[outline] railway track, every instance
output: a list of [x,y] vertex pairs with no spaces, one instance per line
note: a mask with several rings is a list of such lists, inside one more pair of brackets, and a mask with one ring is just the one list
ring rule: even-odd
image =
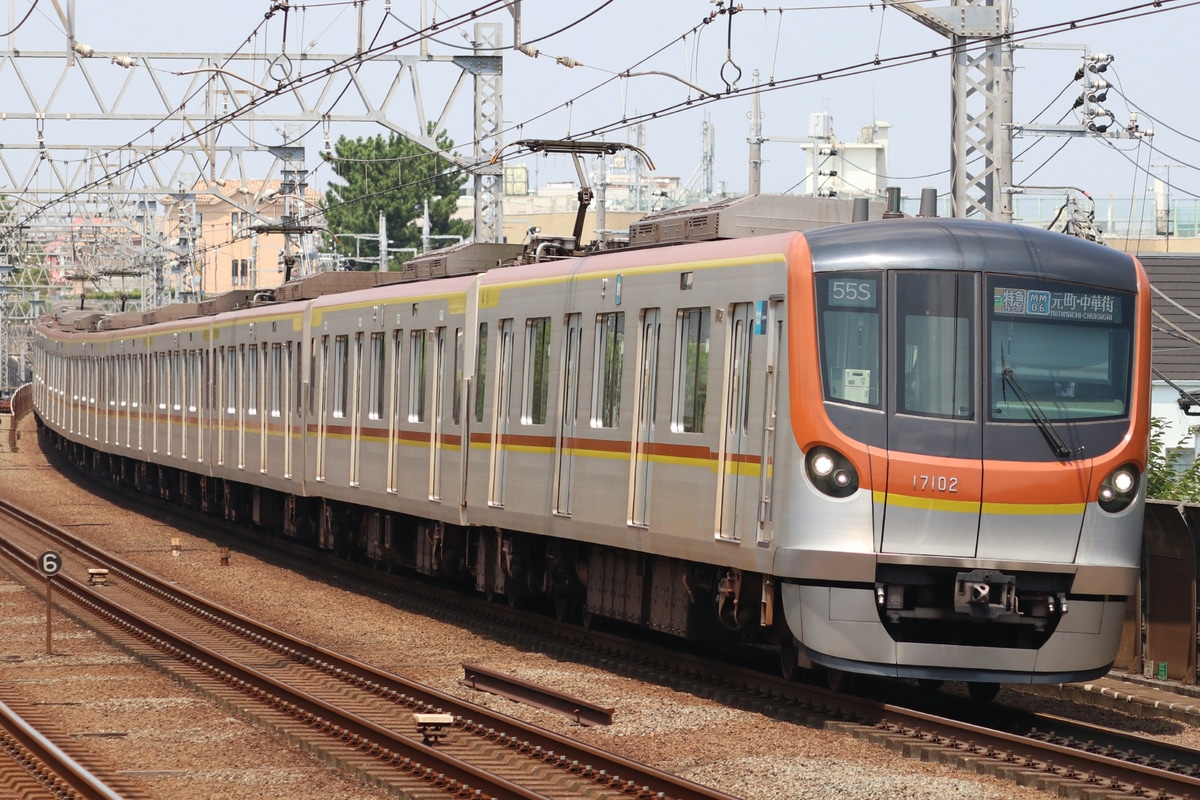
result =
[[292,637],[177,588],[12,505],[1,504],[0,512],[26,526],[1,545],[5,556],[31,570],[35,555],[49,545],[63,550],[67,564],[55,580],[54,594],[112,625],[113,637],[144,660],[172,671],[209,696],[275,730],[299,746],[320,752],[363,780],[404,793],[415,800],[455,797],[537,800],[578,797],[695,800],[731,800],[726,795],[427,688]]
[[12,698],[0,697],[0,796],[28,800],[133,800],[137,796],[119,781],[115,783],[62,749],[44,731],[48,722],[10,705]]
[[[325,580],[336,573],[357,591],[364,586],[383,599],[473,627],[508,627],[509,637],[568,658],[598,662],[641,678],[805,725],[825,728],[874,741],[926,760],[948,762],[971,771],[1000,775],[1020,784],[1086,797],[1128,796],[1173,798],[1200,797],[1200,753],[1183,747],[1169,751],[1163,744],[1117,731],[1074,733],[1066,721],[1042,720],[1045,727],[1020,734],[998,730],[976,712],[965,719],[919,710],[927,704],[916,694],[905,696],[904,705],[828,692],[815,687],[787,683],[752,669],[722,666],[707,658],[570,625],[565,626],[548,619],[534,619],[501,605],[479,602],[435,586],[419,585],[416,593],[411,578],[398,587],[389,576],[336,558],[315,557],[311,549],[248,536],[237,547],[279,557],[280,546],[291,564]],[[225,526],[225,533],[236,534],[236,526]],[[946,708],[963,704],[950,700]]]

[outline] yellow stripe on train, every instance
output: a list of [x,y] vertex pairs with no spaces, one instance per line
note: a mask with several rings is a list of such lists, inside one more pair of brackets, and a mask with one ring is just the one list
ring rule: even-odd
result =
[[873,498],[876,503],[886,503],[892,506],[924,510],[965,513],[980,513],[992,515],[1037,516],[1060,515],[1081,515],[1087,507],[1085,503],[1044,504],[1028,503],[1004,503],[948,500],[899,494],[890,494],[880,491],[873,491]]

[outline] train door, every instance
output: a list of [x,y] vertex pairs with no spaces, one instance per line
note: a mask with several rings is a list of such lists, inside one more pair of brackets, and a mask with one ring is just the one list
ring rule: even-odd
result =
[[344,391],[349,391],[348,410],[350,415],[349,468],[349,485],[359,486],[361,478],[361,458],[362,412],[360,397],[360,387],[362,382],[363,362],[363,332],[356,332],[352,359],[349,369],[350,380]]
[[194,457],[197,462],[203,462],[206,456],[204,451],[206,410],[205,395],[207,388],[206,374],[207,350],[193,350],[191,357],[191,382],[192,386],[189,401],[190,412],[193,417]]
[[[270,469],[271,453],[268,444],[272,427],[279,427],[283,421],[284,434],[279,446],[287,448],[286,426],[287,410],[286,396],[289,385],[289,376],[284,371],[283,347],[281,343],[270,343],[269,352],[264,352],[264,360],[266,368],[264,415],[264,435],[263,456],[265,464],[264,469]],[[281,470],[286,473],[286,466],[280,462]]]
[[761,467],[759,476],[757,542],[769,542],[772,537],[772,515],[775,439],[778,398],[778,377],[783,339],[783,326],[782,299],[776,297],[768,301],[764,307],[760,305],[756,311],[765,311],[765,318],[762,323],[766,346],[766,354],[764,368],[765,385],[761,431]]
[[100,438],[99,417],[101,406],[98,400],[100,393],[100,371],[97,357],[93,356],[88,359],[89,382],[88,429],[88,437],[98,442]]
[[109,356],[102,359],[105,376],[105,397],[106,411],[104,427],[104,443],[109,444],[115,443],[119,446],[119,419],[117,415],[117,389],[116,380],[115,357]]
[[[168,456],[177,454],[183,448],[182,425],[183,420],[182,413],[183,371],[181,363],[182,359],[182,352],[178,350],[172,350],[168,355],[166,368],[168,372],[167,376],[169,388],[167,398],[166,419],[166,452]],[[175,443],[175,437],[179,436],[179,447]]]
[[[972,557],[976,556],[982,480],[982,428],[978,406],[976,338],[978,329],[979,276],[975,274],[925,271],[895,273],[889,291],[891,314],[887,362],[891,386],[887,435],[889,462],[881,549],[891,553],[919,553],[933,556]],[[952,462],[933,453],[962,453]]]
[[326,373],[329,356],[329,335],[322,335],[318,347],[314,346],[313,357],[313,373],[310,378],[310,416],[314,417],[317,423],[314,471],[314,480],[325,481],[327,444],[326,440],[327,430],[326,409],[327,405],[326,386],[328,382]]
[[152,354],[153,364],[153,379],[154,387],[152,429],[152,451],[157,454],[160,449],[160,433],[166,418],[168,386],[167,354],[162,352]]
[[268,390],[269,380],[277,380],[277,373],[273,376],[270,371],[270,345],[263,343],[259,349],[255,359],[256,369],[255,373],[256,377],[253,390],[257,399],[258,419],[258,452],[259,472],[266,475],[269,470],[268,449],[272,407],[269,403],[271,396]]
[[301,418],[301,403],[300,378],[297,361],[296,346],[290,340],[285,346],[283,353],[284,364],[282,382],[284,387],[283,392],[281,414],[283,418],[283,477],[290,480],[293,475],[293,432],[295,421]]
[[399,492],[400,429],[403,411],[403,383],[401,370],[403,353],[404,331],[399,329],[392,332],[391,341],[392,360],[389,372],[390,378],[390,397],[386,487],[388,492],[395,494]]
[[[259,348],[256,343],[243,348],[242,355],[244,360],[242,377],[244,391],[242,407],[244,411],[242,415],[239,436],[239,467],[245,469],[248,465],[248,435],[253,436],[257,432],[257,439],[261,442],[262,419],[259,388],[260,384],[260,371]],[[261,449],[258,450],[259,467],[261,471]]]
[[582,318],[580,313],[573,313],[566,316],[562,352],[562,367],[561,371],[559,429],[556,437],[555,454],[554,497],[551,511],[556,515],[570,516],[572,512],[571,491],[574,466],[577,425],[579,376],[582,340]]
[[[366,371],[367,377],[365,403],[366,407],[367,423],[372,427],[372,436],[378,436],[378,430],[384,421],[385,405],[387,394],[387,386],[385,378],[386,352],[386,333],[382,331],[371,332],[368,348],[365,356],[367,363]],[[371,476],[374,482],[377,476]]]
[[649,527],[649,522],[652,467],[650,451],[654,438],[654,419],[656,399],[660,310],[656,307],[642,310],[638,342],[637,362],[639,366],[636,378],[635,394],[634,435],[629,495],[630,499],[629,524],[639,527]]
[[148,395],[147,382],[144,378],[146,373],[146,361],[147,357],[145,353],[133,355],[131,382],[131,396],[135,403],[134,413],[136,417],[137,437],[137,448],[140,452],[145,449],[144,432],[144,412]]
[[434,335],[434,345],[433,376],[431,390],[429,471],[428,486],[428,500],[441,501],[441,482],[444,390],[446,351],[446,326],[436,328]]
[[496,370],[497,374],[491,442],[491,456],[488,505],[503,508],[506,458],[506,439],[509,422],[509,398],[511,387],[513,352],[514,340],[513,319],[500,320]]
[[[466,346],[464,328],[455,326],[452,338],[448,337],[446,348],[449,370],[451,391],[447,395],[448,405],[445,410],[445,414],[448,418],[448,427],[443,427],[443,436],[449,448],[442,448],[442,474],[461,477],[464,463],[467,456],[468,439],[464,435],[465,430],[463,404],[465,368]],[[464,504],[465,496],[464,488],[460,480],[457,501],[460,506]],[[457,449],[453,448],[456,440],[460,445]],[[453,484],[449,490],[454,491]]]
[[738,303],[731,307],[727,329],[722,400],[722,415],[717,488],[716,535],[720,538],[737,540],[741,538],[749,509],[755,507],[756,499],[752,493],[755,485],[747,465],[752,464],[754,444],[750,423],[752,378],[751,357],[755,320],[754,303]]
[[228,347],[222,346],[219,351],[218,362],[218,385],[217,389],[218,407],[215,411],[217,421],[216,426],[217,448],[216,458],[218,466],[224,466],[226,459],[226,442],[228,427],[228,416],[232,413],[231,390],[233,383],[233,368],[232,356]]
[[189,420],[195,409],[192,394],[195,388],[196,382],[192,369],[194,362],[193,351],[183,350],[179,354],[180,386],[179,406],[180,450],[180,459],[188,460],[190,454],[194,453],[194,448],[189,450]]

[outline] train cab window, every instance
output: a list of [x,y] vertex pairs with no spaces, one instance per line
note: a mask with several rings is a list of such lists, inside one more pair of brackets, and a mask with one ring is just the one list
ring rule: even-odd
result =
[[901,382],[897,389],[898,411],[908,414],[963,419],[974,418],[973,365],[973,337],[976,300],[976,276],[972,274],[931,272],[899,273],[896,277],[896,363]]
[[427,333],[423,329],[410,332],[409,384],[409,411],[408,422],[424,422],[426,417],[426,373]]
[[707,392],[710,327],[710,308],[690,308],[679,310],[676,315],[676,352],[672,397],[672,432],[703,432]]
[[1133,338],[1134,298],[1128,293],[1108,289],[995,275],[989,277],[989,418],[998,421],[1034,421],[1039,413],[1049,420],[1088,420],[1123,417],[1128,414],[1131,382],[1131,345]]
[[548,317],[530,319],[526,321],[526,332],[525,373],[523,387],[521,421],[525,425],[546,423],[549,377],[551,325]]
[[488,323],[480,322],[479,329],[475,370],[475,386],[474,409],[476,423],[482,423],[484,419],[484,408],[486,377],[488,338]]
[[818,312],[820,316],[819,333],[820,357],[824,395],[827,400],[864,406],[879,408],[881,375],[880,366],[880,292],[882,288],[882,274],[878,272],[838,272],[819,274],[816,279]]
[[623,367],[624,335],[624,312],[597,314],[592,407],[592,427],[614,428],[618,426],[621,397],[621,379]]

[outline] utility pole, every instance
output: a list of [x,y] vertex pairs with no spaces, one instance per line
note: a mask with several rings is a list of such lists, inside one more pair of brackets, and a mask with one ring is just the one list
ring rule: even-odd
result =
[[760,105],[760,95],[757,89],[759,82],[759,75],[758,70],[753,70],[753,76],[754,90],[752,96],[752,108],[750,113],[749,160],[749,176],[748,195],[756,195],[761,193],[762,145],[764,140],[762,134],[762,117]]
[[1012,51],[1005,41],[1012,31],[1011,0],[955,0],[951,6],[932,8],[903,0],[882,0],[886,6],[893,7],[949,39],[952,58],[951,215],[955,217],[977,216],[1007,222],[1012,222]]

